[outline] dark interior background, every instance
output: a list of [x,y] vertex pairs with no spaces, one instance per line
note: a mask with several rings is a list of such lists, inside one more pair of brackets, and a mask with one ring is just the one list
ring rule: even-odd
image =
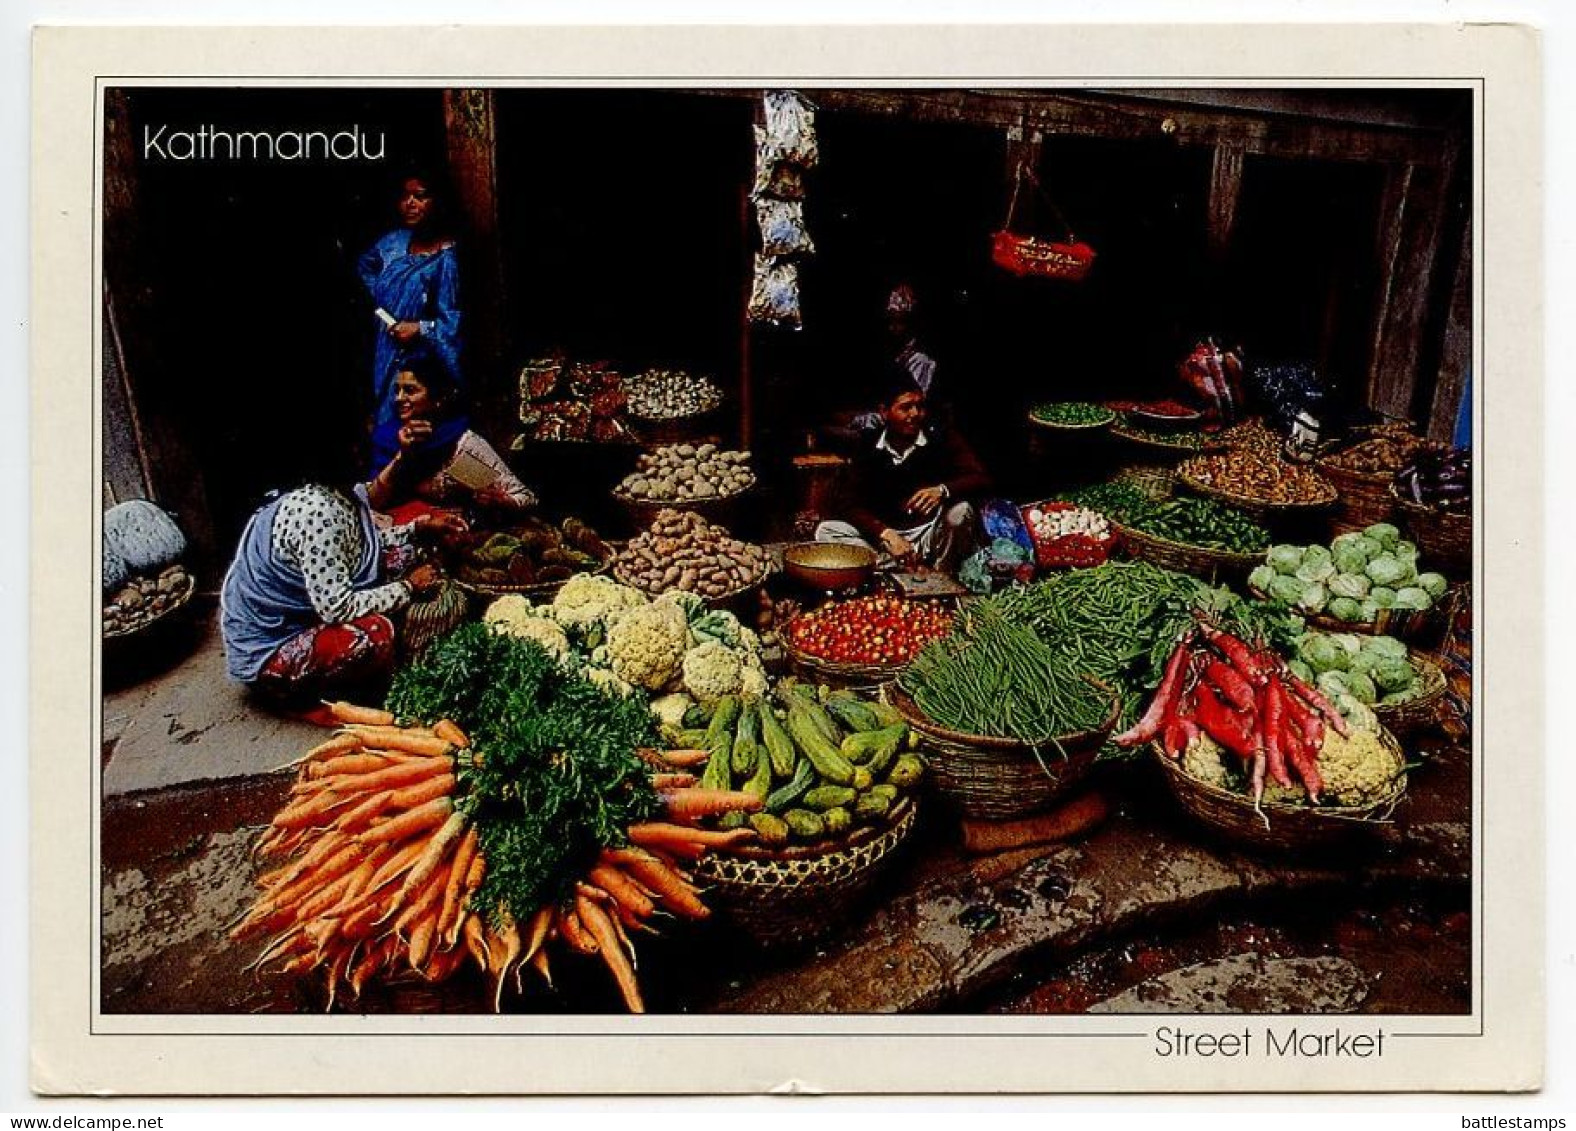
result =
[[[1040,236],[1061,236],[1058,213],[1099,255],[1083,283],[1015,278],[990,264],[989,235],[1004,224],[1010,192],[1003,135],[980,127],[828,112],[818,115],[822,164],[809,181],[807,221],[819,253],[802,271],[804,329],[753,334],[757,445],[769,481],[832,409],[861,406],[883,356],[884,297],[895,281],[910,280],[957,419],[994,463],[1006,491],[1032,494],[1055,472],[1029,455],[1025,409],[1037,400],[1168,394],[1176,360],[1204,332],[1242,343],[1251,359],[1310,360],[1329,376],[1349,408],[1360,395],[1371,330],[1379,175],[1374,167],[1248,158],[1232,254],[1214,263],[1204,243],[1211,155],[1202,149],[1071,136],[1047,137],[1037,173],[1055,208],[1026,188],[1014,227]],[[134,137],[145,122],[338,129],[350,121],[388,135],[384,163],[140,163],[136,171],[142,261],[134,268],[152,292],[154,358],[134,367],[130,381],[168,411],[205,477],[217,542],[229,545],[264,492],[293,480],[315,447],[358,445],[370,387],[370,316],[353,271],[356,256],[392,222],[393,190],[406,166],[439,164],[445,148],[439,90],[234,90],[179,88],[131,92]],[[754,226],[746,195],[753,168],[753,101],[680,92],[559,89],[498,92],[499,235],[504,284],[504,357],[467,359],[485,382],[510,382],[521,360],[553,351],[633,369],[662,364],[710,373],[736,394]],[[544,468],[533,478],[568,505],[585,482]],[[514,436],[513,420],[480,421],[500,448]]]

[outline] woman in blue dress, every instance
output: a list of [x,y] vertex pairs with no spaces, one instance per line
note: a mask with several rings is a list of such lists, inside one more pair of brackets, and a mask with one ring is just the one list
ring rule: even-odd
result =
[[403,179],[397,206],[401,225],[378,239],[360,258],[357,271],[372,300],[378,320],[373,368],[373,469],[381,468],[397,453],[397,447],[384,449],[387,437],[397,434],[394,383],[410,355],[419,351],[436,359],[448,372],[455,387],[465,389],[460,363],[461,319],[458,260],[454,242],[442,223],[442,200],[431,177],[416,175]]

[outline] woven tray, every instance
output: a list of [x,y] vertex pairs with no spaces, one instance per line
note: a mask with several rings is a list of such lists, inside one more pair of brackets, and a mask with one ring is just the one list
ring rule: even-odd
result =
[[938,791],[949,797],[965,816],[992,820],[1021,817],[1047,810],[1088,775],[1118,717],[1120,702],[1113,696],[1112,710],[1102,726],[1092,731],[1062,736],[1037,749],[1013,739],[961,734],[931,722],[908,695],[893,683],[882,687],[882,698],[900,712],[929,752],[930,776]]
[[1187,545],[1109,520],[1132,556],[1164,568],[1197,576],[1211,583],[1221,580],[1239,580],[1264,560],[1264,550],[1257,553],[1241,553]]
[[860,827],[842,840],[772,850],[751,846],[706,854],[696,863],[696,880],[709,889],[706,899],[764,948],[782,949],[820,942],[843,927],[857,908],[858,902],[916,825],[919,802],[909,796],[898,803],[886,824]]
[[1150,449],[1188,456],[1226,451],[1229,446],[1225,441],[1212,437],[1204,438],[1201,443],[1187,443],[1165,439],[1151,431],[1139,432],[1134,430],[1121,419],[1109,426],[1109,434],[1135,445]]
[[[698,594],[710,608],[729,608],[743,603],[745,599],[756,592],[771,573],[771,568],[769,563],[757,577],[747,583],[716,596]],[[614,566],[612,570],[612,577],[620,583],[640,591],[653,599],[661,595],[661,591],[654,592],[637,584]]]
[[186,575],[186,584],[182,590],[176,592],[171,600],[162,611],[144,620],[138,625],[117,630],[103,630],[102,640],[107,644],[118,644],[137,639],[152,630],[170,623],[173,616],[187,608],[196,590],[195,577],[188,571]]
[[1328,507],[1337,502],[1339,495],[1333,484],[1327,484],[1328,490],[1317,497],[1293,502],[1277,502],[1240,494],[1231,490],[1207,484],[1193,477],[1184,465],[1177,470],[1178,480],[1196,493],[1214,498],[1255,514],[1276,511],[1297,511],[1316,510]]
[[613,498],[627,513],[633,526],[640,531],[647,530],[661,510],[693,511],[715,524],[730,526],[740,503],[754,494],[753,487],[730,495],[688,500],[655,500],[637,499],[616,489],[611,492]]
[[1054,431],[1081,432],[1094,431],[1107,428],[1117,420],[1117,413],[1106,408],[1104,417],[1098,421],[1087,423],[1065,423],[1042,419],[1031,410],[1028,414],[1030,425]]
[[1415,698],[1404,703],[1389,705],[1377,704],[1372,708],[1383,725],[1394,734],[1407,734],[1427,728],[1438,720],[1440,707],[1447,691],[1447,680],[1442,668],[1435,662],[1415,653],[1409,656],[1409,661],[1423,685],[1423,691]]
[[1151,500],[1159,502],[1171,498],[1174,493],[1176,481],[1175,468],[1158,466],[1135,466],[1126,468],[1117,474],[1115,478],[1119,481],[1129,482]]
[[[1390,792],[1375,804],[1361,807],[1303,806],[1264,801],[1257,811],[1248,797],[1213,786],[1187,774],[1180,763],[1152,744],[1151,755],[1160,765],[1175,800],[1193,818],[1227,840],[1246,847],[1271,852],[1294,852],[1357,845],[1387,822],[1406,792],[1405,770],[1398,774]],[[1380,730],[1380,739],[1392,751],[1397,767],[1404,767],[1405,759],[1398,742],[1388,731]]]

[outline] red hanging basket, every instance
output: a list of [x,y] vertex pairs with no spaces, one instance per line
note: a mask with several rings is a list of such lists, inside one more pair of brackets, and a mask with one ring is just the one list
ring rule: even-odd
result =
[[[1013,191],[1003,229],[992,234],[992,259],[1000,267],[1020,277],[1031,276],[1077,281],[1082,280],[1092,265],[1096,252],[1088,244],[1078,241],[1032,170],[1024,163],[1017,168]],[[1044,240],[1012,231],[1022,184],[1028,179],[1067,233],[1065,241]]]

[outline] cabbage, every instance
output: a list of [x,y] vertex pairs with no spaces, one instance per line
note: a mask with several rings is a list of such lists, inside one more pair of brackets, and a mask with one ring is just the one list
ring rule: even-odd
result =
[[1384,554],[1370,561],[1365,570],[1366,574],[1376,586],[1394,587],[1410,572],[1410,568],[1389,554]]
[[1374,668],[1370,674],[1376,688],[1385,693],[1397,691],[1410,686],[1416,677],[1416,673],[1409,663],[1403,661],[1388,660]]
[[1362,532],[1350,531],[1339,535],[1332,541],[1331,546],[1332,553],[1337,555],[1344,551],[1354,551],[1362,553],[1365,557],[1370,556],[1373,551],[1369,540]]
[[1415,543],[1408,540],[1399,540],[1394,548],[1393,553],[1398,558],[1410,559],[1415,562],[1419,552]]
[[1335,633],[1330,636],[1345,651],[1349,657],[1354,657],[1361,651],[1363,638],[1355,634],[1349,633]]
[[1360,601],[1361,623],[1371,623],[1378,619],[1379,607],[1370,596]]
[[1416,584],[1426,592],[1432,600],[1437,601],[1443,597],[1448,587],[1446,579],[1440,574],[1436,572],[1425,572],[1417,575]]
[[1396,609],[1417,610],[1425,610],[1430,606],[1431,602],[1427,592],[1415,586],[1409,586],[1398,590],[1392,607]]
[[1375,683],[1369,675],[1361,673],[1347,673],[1347,680],[1349,693],[1360,702],[1370,706],[1376,701],[1378,694]]
[[1379,704],[1389,706],[1402,704],[1417,698],[1421,693],[1421,687],[1416,684],[1401,690],[1383,695],[1379,700]]
[[1360,572],[1354,573],[1341,572],[1329,580],[1328,585],[1332,595],[1360,600],[1368,595],[1371,584],[1367,576]]
[[1333,561],[1338,571],[1343,574],[1358,575],[1362,574],[1370,557],[1355,547],[1349,546],[1335,550],[1333,557]]
[[1400,542],[1400,530],[1390,523],[1378,523],[1369,526],[1363,531],[1363,535],[1375,542],[1385,551],[1393,551]]
[[1380,726],[1379,720],[1370,707],[1362,703],[1349,693],[1343,693],[1332,697],[1333,704],[1352,726],[1358,729],[1377,731]]
[[1302,637],[1298,645],[1298,654],[1316,674],[1332,671],[1344,671],[1348,666],[1351,657],[1330,635],[1319,633],[1310,633]]
[[1323,610],[1328,599],[1328,591],[1322,583],[1314,582],[1305,587],[1300,598],[1294,603],[1301,612],[1316,614]]
[[1376,667],[1386,662],[1386,657],[1370,649],[1365,649],[1357,655],[1350,658],[1349,670],[1354,673],[1369,674]]
[[1300,659],[1294,659],[1288,662],[1287,666],[1291,673],[1304,682],[1311,684],[1315,679],[1315,673],[1309,664]]
[[1299,579],[1307,583],[1325,582],[1334,577],[1337,572],[1333,561],[1326,560],[1319,562],[1310,563],[1305,559],[1302,565],[1297,568],[1294,575]]
[[1277,575],[1273,580],[1268,591],[1268,595],[1277,601],[1290,605],[1299,603],[1307,584],[1293,576]]
[[1332,699],[1349,694],[1348,675],[1343,671],[1332,671],[1321,672],[1317,677],[1316,684],[1317,689],[1327,697]]
[[1327,607],[1328,614],[1344,623],[1357,623],[1362,621],[1362,613],[1359,601],[1347,596],[1333,596]]
[[1333,556],[1329,548],[1322,545],[1310,545],[1303,549],[1301,562],[1305,566],[1321,566],[1332,562]]
[[1253,569],[1249,575],[1248,582],[1251,587],[1261,593],[1268,593],[1272,582],[1277,575],[1274,567],[1268,564],[1263,564]]
[[1396,593],[1395,589],[1381,585],[1376,585],[1371,588],[1367,599],[1373,602],[1377,609],[1384,610],[1393,606]]
[[1364,650],[1369,653],[1381,657],[1404,662],[1408,656],[1408,648],[1404,643],[1395,637],[1384,635],[1370,636],[1366,641]]
[[1302,548],[1294,545],[1284,544],[1271,547],[1266,558],[1267,563],[1274,568],[1277,573],[1285,575],[1293,574],[1302,563]]
[[1392,587],[1399,589],[1408,586],[1415,586],[1416,578],[1415,560],[1396,556],[1395,560],[1402,570],[1400,576],[1392,583]]

